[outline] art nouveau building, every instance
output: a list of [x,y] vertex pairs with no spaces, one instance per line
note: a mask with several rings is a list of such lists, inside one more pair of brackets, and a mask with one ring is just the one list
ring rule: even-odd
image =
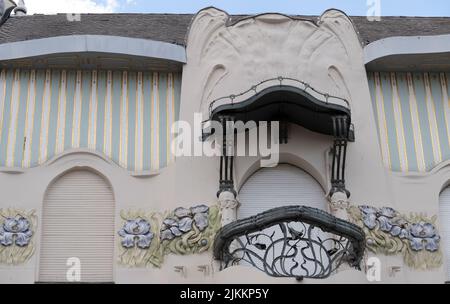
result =
[[[350,17],[332,8],[318,17],[287,16],[273,13],[254,16],[232,16],[215,8],[207,8],[194,15],[131,14],[81,15],[26,15],[19,6],[9,18],[3,14],[0,35],[0,283],[68,282],[79,279],[83,282],[150,283],[368,283],[379,275],[382,283],[443,283],[450,280],[450,191],[446,188],[450,180],[450,19],[387,17],[372,22],[363,17]],[[252,134],[267,126],[266,122],[279,121],[279,129],[269,124],[270,138],[279,134],[278,162],[262,167],[264,155],[236,156],[236,142],[207,127],[216,121],[226,127],[232,121],[255,122],[255,127],[241,131]],[[174,155],[172,125],[178,120],[192,127],[192,150],[197,142],[233,152],[220,156]]]

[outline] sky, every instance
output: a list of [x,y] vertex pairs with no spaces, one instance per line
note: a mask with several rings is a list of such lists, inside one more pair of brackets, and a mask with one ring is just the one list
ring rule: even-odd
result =
[[[195,13],[206,6],[214,6],[224,10],[231,14],[253,14],[267,12],[276,12],[288,14],[307,15],[319,15],[328,8],[339,8],[349,15],[356,15],[365,16],[369,13],[373,16],[375,11],[380,13],[374,15],[389,16],[450,16],[450,0],[444,0],[214,0],[98,0],[25,0],[29,15],[39,13],[43,14],[66,13],[179,13]],[[379,6],[373,2],[380,2]]]

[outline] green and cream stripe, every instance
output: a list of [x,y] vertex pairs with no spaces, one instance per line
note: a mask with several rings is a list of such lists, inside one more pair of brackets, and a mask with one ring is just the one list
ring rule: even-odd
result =
[[136,116],[135,135],[135,169],[137,171],[143,171],[143,154],[144,144],[143,146],[144,138],[143,132],[144,126],[144,94],[143,89],[144,91],[143,80],[143,75],[140,71],[137,76],[136,101],[136,108],[135,112]]
[[20,103],[19,104],[20,96],[20,72],[16,71],[14,74],[14,79],[12,87],[11,101],[10,110],[10,123],[8,135],[7,146],[7,153],[6,166],[10,167],[14,166],[14,153],[16,141],[16,133],[18,122],[18,115]]
[[369,72],[368,77],[381,145],[381,151],[385,165],[393,171],[408,172],[424,172],[429,171],[442,162],[450,159],[450,128],[449,121],[450,117],[449,92],[449,73],[389,72]]
[[172,136],[170,132],[171,126],[178,116],[180,99],[181,75],[177,73],[92,70],[20,70],[5,69],[0,71],[0,167],[15,168],[28,168],[37,166],[66,151],[77,148],[88,149],[103,154],[121,166],[131,171],[143,171],[158,170],[167,166],[174,160],[170,148]]
[[66,71],[62,71],[61,76],[59,88],[58,108],[57,127],[57,134],[56,141],[55,154],[61,154],[64,150],[64,146],[65,124],[66,106],[67,98],[66,100],[67,92],[66,94],[67,86],[67,75]]
[[103,148],[104,153],[107,157],[112,158],[112,93],[112,72],[108,70],[107,75],[107,82],[106,87],[104,121],[105,121],[104,128],[104,150]]
[[[26,112],[25,121],[24,128],[25,126],[24,139],[24,148],[21,166],[26,168],[30,167],[31,161],[31,155],[32,139],[34,119],[35,114],[36,92],[36,73],[34,70],[30,72],[30,77],[28,87],[28,92],[26,104]],[[61,148],[60,154],[63,150]]]
[[91,90],[89,108],[89,119],[88,142],[88,147],[91,151],[96,149],[96,138],[97,124],[98,98],[97,71],[93,71],[92,73],[91,86]]

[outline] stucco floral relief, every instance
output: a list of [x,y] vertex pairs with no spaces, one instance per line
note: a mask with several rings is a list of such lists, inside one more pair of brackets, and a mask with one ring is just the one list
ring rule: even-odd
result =
[[27,211],[9,208],[11,209],[0,209],[0,264],[15,265],[26,263],[30,259],[34,252],[35,248],[33,240],[36,227],[36,220],[35,211]]
[[141,210],[137,211],[121,211],[121,217],[123,220],[122,226],[118,232],[120,239],[119,263],[133,267],[145,267],[149,266],[160,267],[164,260],[164,256],[171,254],[177,254],[181,255],[202,253],[210,249],[212,245],[215,235],[220,228],[220,214],[218,206],[198,205],[190,208],[185,208],[181,207],[169,212],[163,213],[149,213]]
[[158,238],[159,232],[157,228],[162,219],[160,214],[152,212],[146,212],[142,210],[131,210],[127,211],[121,211],[120,214],[123,221],[122,226],[118,232],[120,237],[119,252],[119,263],[130,266],[137,267],[143,267],[152,266],[159,267],[163,261],[163,257]]
[[366,236],[366,243],[368,250],[376,254],[385,254],[390,255],[399,254],[403,255],[405,263],[410,267],[418,269],[430,269],[442,266],[442,253],[440,249],[440,237],[436,228],[436,216],[429,218],[425,215],[421,214],[412,214],[408,216],[400,213],[394,209],[389,207],[378,208],[370,206],[349,206],[349,212],[350,216],[353,221],[364,229]]

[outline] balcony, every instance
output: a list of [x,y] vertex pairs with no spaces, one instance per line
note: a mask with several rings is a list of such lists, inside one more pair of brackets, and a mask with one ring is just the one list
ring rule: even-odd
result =
[[222,270],[235,265],[241,265],[254,267],[272,277],[295,278],[300,281],[305,278],[316,279],[326,279],[335,272],[341,265],[346,264],[359,270],[365,247],[365,235],[362,229],[356,225],[335,217],[321,210],[303,206],[287,206],[272,209],[257,215],[228,224],[219,231],[216,237],[214,247],[214,258],[220,262]]

